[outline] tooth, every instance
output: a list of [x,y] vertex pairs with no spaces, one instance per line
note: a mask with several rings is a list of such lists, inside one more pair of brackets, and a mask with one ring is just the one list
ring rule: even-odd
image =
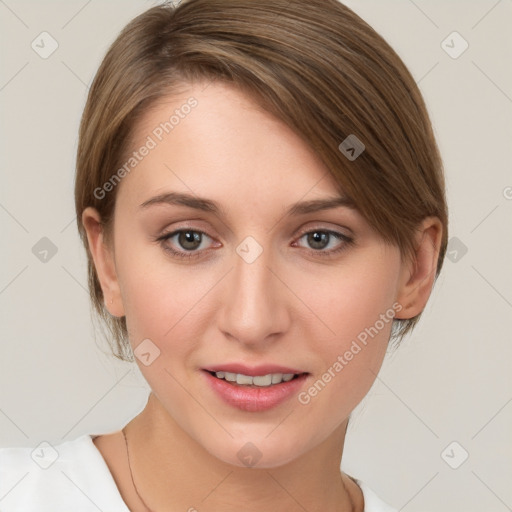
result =
[[271,383],[273,384],[280,383],[282,380],[283,373],[277,373],[275,374],[271,374]]
[[251,385],[253,382],[253,377],[240,374],[237,374],[236,376],[236,380],[237,384],[246,385]]
[[278,373],[252,377],[247,375],[223,371],[217,371],[215,374],[217,378],[224,379],[231,382],[235,382],[240,385],[252,385],[264,387],[283,382],[287,382],[293,379],[295,374],[291,373],[287,374]]
[[255,385],[262,386],[270,386],[272,383],[272,374],[268,374],[264,376],[257,376],[253,377],[253,382]]

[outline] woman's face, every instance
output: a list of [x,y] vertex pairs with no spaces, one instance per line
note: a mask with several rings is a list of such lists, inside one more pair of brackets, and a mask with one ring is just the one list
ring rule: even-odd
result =
[[[206,88],[198,83],[179,96],[165,98],[138,122],[134,146],[137,162],[118,183],[114,228],[115,273],[120,295],[113,307],[126,318],[130,339],[139,367],[157,399],[176,424],[214,456],[233,465],[247,465],[250,457],[259,458],[258,467],[271,467],[287,463],[331,437],[370,389],[385,355],[393,317],[401,308],[399,293],[405,274],[398,248],[386,244],[355,209],[342,202],[334,207],[318,209],[298,207],[340,197],[334,182],[317,156],[286,126],[264,112],[246,96],[226,85],[211,84]],[[210,369],[259,376],[295,372],[302,375],[290,381],[267,385],[273,376],[257,380],[261,387],[249,387],[219,379],[206,371]],[[187,197],[188,205],[172,200],[172,193]]]

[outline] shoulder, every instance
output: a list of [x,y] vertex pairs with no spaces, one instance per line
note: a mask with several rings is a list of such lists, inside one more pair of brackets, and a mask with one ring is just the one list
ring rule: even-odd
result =
[[364,500],[364,512],[397,512],[397,509],[392,507],[381,499],[377,495],[367,484],[358,479],[354,479],[361,489],[363,494]]
[[23,446],[0,448],[0,496],[3,512],[17,511],[30,512],[48,512],[68,508],[78,512],[98,511],[98,509],[119,512],[129,512],[120,495],[107,465],[101,454],[93,443],[93,436],[87,434],[72,440],[54,444],[44,441],[35,447]]

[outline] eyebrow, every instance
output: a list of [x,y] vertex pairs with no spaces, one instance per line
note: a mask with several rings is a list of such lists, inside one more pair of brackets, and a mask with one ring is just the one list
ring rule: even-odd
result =
[[[140,205],[143,210],[154,205],[180,205],[226,217],[226,212],[215,201],[185,193],[173,192],[169,192],[158,195],[147,200]],[[355,203],[348,197],[341,195],[339,196],[312,200],[294,203],[284,214],[288,216],[303,215],[341,207],[345,207],[356,210]]]

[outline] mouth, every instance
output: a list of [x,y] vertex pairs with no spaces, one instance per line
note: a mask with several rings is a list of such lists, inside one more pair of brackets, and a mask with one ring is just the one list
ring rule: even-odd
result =
[[310,373],[294,370],[289,368],[273,366],[266,366],[252,369],[237,364],[202,369],[202,373],[205,377],[205,382],[213,393],[225,404],[245,412],[261,412],[270,410],[288,401],[298,394],[303,387],[309,382]]
[[241,373],[222,371],[214,371],[204,370],[217,379],[226,381],[226,382],[235,386],[242,386],[252,388],[264,388],[274,386],[297,379],[308,374],[307,372],[295,373],[283,373],[279,372],[262,375],[253,376]]

